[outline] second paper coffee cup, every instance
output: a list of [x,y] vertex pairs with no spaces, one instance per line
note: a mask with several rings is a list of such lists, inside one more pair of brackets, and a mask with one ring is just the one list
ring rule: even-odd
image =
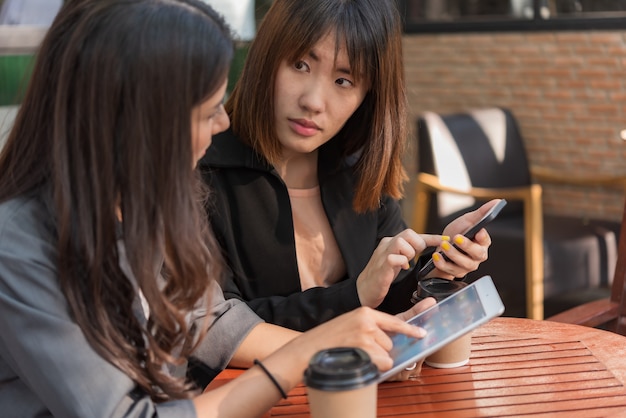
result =
[[[451,368],[463,366],[468,363],[471,353],[471,333],[468,333],[451,342],[425,359],[425,364],[438,368]],[[439,278],[430,278],[419,282],[418,288],[415,293],[414,297],[419,300],[429,297],[433,297],[439,302],[456,292],[465,287],[467,283],[462,281]]]
[[379,371],[366,352],[357,348],[341,347],[319,351],[310,361],[304,375],[304,382],[307,387],[311,418],[376,418],[377,394],[377,382]]
[[468,333],[449,343],[436,352],[427,357],[424,362],[431,367],[440,368],[451,368],[460,367],[468,363],[471,353],[471,333]]

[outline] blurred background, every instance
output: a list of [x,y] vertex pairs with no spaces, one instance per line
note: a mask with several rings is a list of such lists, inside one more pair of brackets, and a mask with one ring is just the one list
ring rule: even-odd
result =
[[[418,162],[417,119],[426,111],[442,114],[486,107],[504,107],[513,113],[519,125],[530,166],[548,167],[574,177],[626,176],[626,0],[397,0],[404,22],[403,44],[406,82],[409,101],[409,130],[411,135],[404,162],[411,179],[403,204],[405,216],[409,224],[416,204],[412,185],[420,169]],[[39,44],[49,25],[62,4],[63,0],[0,0],[0,148],[5,139],[30,76],[30,69]],[[590,182],[581,187],[559,182],[543,182],[542,211],[548,215],[567,216],[582,220],[592,219],[620,224],[624,207],[624,189]],[[229,90],[236,81],[259,23],[273,0],[204,0],[223,14],[236,34],[237,49],[229,80]]]

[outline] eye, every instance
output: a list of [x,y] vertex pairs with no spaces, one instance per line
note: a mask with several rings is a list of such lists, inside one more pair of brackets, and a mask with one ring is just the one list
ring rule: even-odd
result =
[[215,111],[208,115],[206,119],[210,120],[221,114],[224,109],[223,104],[220,104],[218,108]]
[[345,78],[340,78],[335,81],[335,83],[338,85],[342,87],[351,87],[355,84],[353,82]]
[[299,71],[309,71],[309,67],[307,63],[303,61],[296,61],[294,64],[294,68]]

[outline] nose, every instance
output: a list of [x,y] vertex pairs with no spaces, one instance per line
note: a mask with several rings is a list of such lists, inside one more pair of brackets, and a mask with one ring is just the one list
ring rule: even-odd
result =
[[299,99],[299,104],[302,108],[311,113],[319,113],[324,110],[325,102],[325,94],[323,84],[318,79],[313,78],[306,84]]
[[230,127],[230,120],[228,115],[225,111],[223,105],[222,105],[218,114],[215,115],[214,122],[212,128],[212,135],[215,135],[225,131]]

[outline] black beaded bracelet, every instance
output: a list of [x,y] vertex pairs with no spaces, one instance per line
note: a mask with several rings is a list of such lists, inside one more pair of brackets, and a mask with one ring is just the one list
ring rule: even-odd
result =
[[254,359],[253,363],[259,366],[262,370],[268,377],[276,387],[279,391],[283,399],[287,399],[287,394],[275,378],[267,369],[258,359]]

